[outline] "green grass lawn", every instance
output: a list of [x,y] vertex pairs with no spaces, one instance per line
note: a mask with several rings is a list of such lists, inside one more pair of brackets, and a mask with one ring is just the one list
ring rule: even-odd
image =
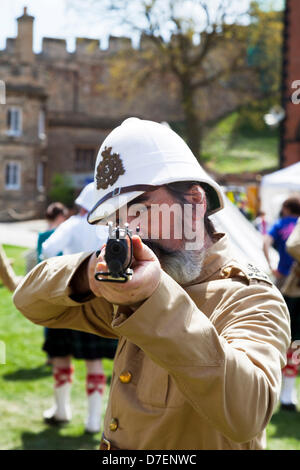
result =
[[[42,420],[42,414],[45,409],[52,405],[52,385],[51,368],[45,365],[45,355],[41,349],[43,341],[43,329],[24,318],[16,309],[11,300],[11,294],[0,284],[0,340],[6,344],[6,364],[0,364],[0,449],[98,449],[100,433],[92,436],[84,434],[84,422],[86,409],[85,388],[85,367],[83,361],[74,361],[75,369],[75,376],[72,391],[73,418],[71,424],[63,428],[54,428],[46,426]],[[267,448],[274,450],[292,449],[300,450],[300,413],[281,412],[276,410],[267,429]],[[10,258],[15,259],[14,268],[18,275],[22,275],[24,271],[24,259],[22,255],[25,250],[21,248],[4,246],[6,253]],[[104,364],[106,374],[111,375],[112,367],[112,361],[105,359]],[[297,384],[300,404],[300,377]],[[104,396],[106,404],[108,395],[108,386]]]
[[[62,428],[55,428],[45,425],[42,420],[42,414],[44,410],[52,406],[53,386],[51,367],[45,365],[46,357],[42,350],[43,338],[43,328],[33,324],[20,314],[14,306],[11,299],[11,294],[0,282],[0,340],[6,344],[6,364],[0,364],[0,449],[95,449],[99,447],[100,434],[90,435],[84,434],[84,423],[86,412],[85,377],[85,368],[84,361],[75,360],[73,363],[75,367],[74,380],[72,390],[72,402],[73,418],[71,424]],[[22,255],[26,250],[15,247],[3,246],[8,257],[15,260],[13,267],[18,275],[22,275],[24,271],[24,259]],[[112,366],[112,360],[103,360],[106,374],[111,376]],[[107,386],[104,398],[104,407],[107,403],[108,391]]]
[[221,173],[259,172],[263,170],[271,170],[278,167],[279,159],[279,137],[278,132],[266,128],[265,132],[244,134],[240,132],[234,132],[234,128],[235,122],[238,116],[237,113],[233,113],[224,119],[213,128],[205,137],[202,143],[202,157],[208,170],[212,170]]

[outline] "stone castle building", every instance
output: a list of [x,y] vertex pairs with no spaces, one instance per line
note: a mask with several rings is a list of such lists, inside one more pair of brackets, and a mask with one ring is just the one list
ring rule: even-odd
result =
[[100,145],[108,133],[125,118],[132,115],[157,121],[178,119],[178,104],[167,92],[167,86],[151,82],[147,86],[147,93],[140,93],[130,100],[120,100],[108,93],[103,86],[108,81],[108,60],[117,52],[125,48],[131,47],[131,39],[110,37],[108,50],[101,50],[99,41],[77,37],[75,51],[71,53],[67,51],[65,39],[43,38],[42,51],[37,54],[33,52],[33,39],[34,17],[30,16],[24,7],[24,14],[17,19],[18,25],[17,38],[7,38],[5,50],[0,51],[0,78],[2,87],[5,83],[6,98],[5,104],[0,104],[0,221],[39,216],[43,214],[52,177],[55,173],[66,173],[70,175],[78,191],[92,178],[95,159]]
[[282,85],[283,91],[282,95],[283,101],[283,107],[285,110],[285,118],[282,124],[281,141],[281,167],[285,167],[300,161],[300,52],[299,48],[300,42],[300,4],[299,0],[286,0],[284,38],[283,61],[283,74]]
[[[18,29],[16,38],[7,38],[5,49],[0,51],[0,221],[42,217],[47,203],[52,180],[55,174],[66,174],[70,176],[77,191],[92,179],[95,159],[100,145],[108,133],[128,116],[135,116],[160,122],[166,121],[180,126],[183,120],[183,112],[176,83],[170,74],[151,76],[143,87],[131,94],[129,99],[112,92],[110,70],[112,59],[119,58],[118,53],[126,51],[138,61],[136,69],[143,72],[140,50],[147,53],[152,45],[145,36],[140,39],[139,49],[134,50],[129,38],[110,37],[108,49],[101,49],[99,40],[77,38],[75,52],[69,52],[63,39],[43,38],[41,53],[33,53],[34,18],[24,9],[23,15],[17,19]],[[247,80],[252,84],[252,75],[238,73],[229,77],[228,82],[223,78],[218,82],[208,83],[199,92],[195,102],[203,124],[212,123],[225,116],[250,99],[242,87],[241,92],[235,84]],[[244,46],[238,43],[231,49],[219,41],[206,57],[207,62],[201,66],[208,76],[217,72],[219,63],[231,63],[235,51],[242,50]],[[1,87],[5,84],[5,104],[1,100]],[[191,53],[197,53],[197,49],[202,47],[200,42]],[[124,90],[132,84],[124,82]],[[171,39],[176,41],[176,35]]]

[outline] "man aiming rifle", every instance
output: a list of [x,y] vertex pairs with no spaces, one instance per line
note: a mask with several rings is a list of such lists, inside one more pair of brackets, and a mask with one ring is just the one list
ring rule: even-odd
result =
[[265,428],[272,415],[280,393],[281,374],[290,340],[288,312],[282,296],[266,275],[252,265],[243,265],[233,257],[227,235],[216,232],[209,216],[224,207],[221,188],[203,170],[183,140],[169,128],[160,124],[131,117],[110,133],[101,146],[95,167],[95,205],[89,215],[89,222],[95,224],[112,222],[114,226],[124,227],[127,222],[132,233],[133,260],[130,267],[133,271],[132,278],[124,282],[100,282],[108,276],[95,273],[108,273],[105,245],[100,253],[85,253],[46,260],[32,271],[17,290],[14,299],[16,306],[33,322],[55,328],[73,328],[119,339],[100,449],[260,449],[265,447]]

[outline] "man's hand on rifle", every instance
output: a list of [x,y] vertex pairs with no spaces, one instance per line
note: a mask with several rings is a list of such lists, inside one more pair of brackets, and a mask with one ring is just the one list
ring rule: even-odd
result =
[[104,259],[105,249],[105,245],[97,259],[96,254],[91,256],[88,265],[88,275],[90,290],[98,297],[103,297],[111,303],[121,305],[132,305],[145,300],[150,297],[159,285],[161,274],[161,267],[158,259],[150,248],[145,245],[139,236],[135,235],[132,237],[133,249],[133,261],[131,266],[133,270],[133,275],[131,280],[125,283],[100,282],[95,279],[95,273],[101,271],[107,272],[107,266]]

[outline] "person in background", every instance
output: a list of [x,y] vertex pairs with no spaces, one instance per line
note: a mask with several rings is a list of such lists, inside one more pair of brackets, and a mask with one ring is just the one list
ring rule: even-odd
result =
[[63,204],[59,202],[53,202],[46,208],[45,218],[47,222],[48,226],[46,231],[41,232],[38,234],[37,249],[37,259],[38,263],[43,261],[42,250],[42,245],[54,232],[56,228],[68,218],[68,211],[67,207]]
[[78,213],[67,219],[47,240],[43,242],[41,250],[43,259],[49,258],[57,255],[57,251],[62,251],[64,255],[67,254],[77,253],[83,251],[88,251],[91,249],[99,248],[100,239],[97,235],[95,228],[90,226],[87,222],[87,215],[89,210],[88,208],[93,206],[93,196],[92,192],[93,188],[93,182],[85,186],[75,201],[75,203],[78,208]]
[[[264,238],[263,249],[266,259],[271,270],[276,279],[276,285],[280,288],[289,272],[293,263],[293,259],[286,250],[286,241],[296,225],[298,217],[300,216],[300,199],[293,197],[294,198],[289,198],[283,203],[280,214],[280,218],[271,226]],[[272,266],[269,254],[269,250],[272,245],[279,252],[279,262],[277,267]]]
[[[291,270],[294,260],[290,254],[286,251],[286,242],[296,225],[300,212],[300,198],[292,197],[283,202],[279,220],[274,223],[264,237],[263,250],[271,270],[276,280],[277,287],[281,290]],[[281,405],[281,409],[289,411],[296,411],[297,399],[295,386],[298,369],[296,365],[292,363],[292,356],[293,352],[291,348],[287,351],[287,364],[282,370],[282,386],[280,398]],[[289,310],[291,321],[291,338],[292,342],[298,339],[298,328],[295,327],[294,323],[297,318],[298,311],[298,307],[294,300],[287,296],[283,295]],[[271,264],[269,254],[269,250],[272,244],[279,254],[279,260],[278,265],[275,269]]]
[[[47,208],[45,214],[45,218],[47,222],[47,231],[39,232],[38,236],[36,252],[36,258],[35,262],[39,263],[43,261],[42,250],[42,245],[54,232],[57,227],[68,218],[68,210],[66,206],[60,202],[52,202]],[[49,332],[49,328],[45,328],[44,332],[45,340]],[[46,365],[51,365],[52,361],[49,355],[47,360]],[[62,252],[55,253],[60,256],[62,253]]]
[[[292,343],[290,353],[290,365],[289,369],[290,375],[286,380],[288,389],[290,389],[294,396],[296,395],[295,382],[299,367],[299,354],[294,348],[298,348],[300,337],[300,218],[299,216],[296,226],[288,238],[286,244],[286,250],[292,257],[294,261],[289,275],[282,289],[284,297],[290,310],[291,320],[291,327]],[[293,408],[293,402],[291,406]]]
[[[88,411],[85,426],[86,432],[95,433],[100,432],[103,395],[106,383],[102,360],[104,358],[113,359],[118,341],[79,331],[49,328],[47,337],[43,347],[44,351],[52,358],[55,402],[53,406],[44,412],[44,420],[49,424],[62,424],[70,421],[72,417],[70,394],[74,370],[72,363],[72,358],[85,360],[87,372],[86,379],[86,389],[88,404]],[[42,245],[42,255],[44,259],[56,256],[61,251],[64,255],[81,252],[98,250],[105,243],[106,227],[102,228],[102,240],[97,233],[96,228],[87,223],[87,214],[93,205],[93,183],[84,187],[75,202],[79,208],[78,214],[72,216],[60,225],[55,231]]]

